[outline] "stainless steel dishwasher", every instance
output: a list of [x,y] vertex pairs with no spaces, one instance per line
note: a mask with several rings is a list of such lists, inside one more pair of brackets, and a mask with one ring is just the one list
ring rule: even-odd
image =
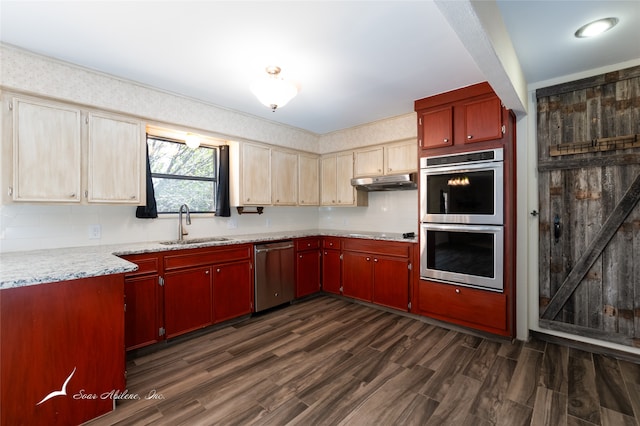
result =
[[294,257],[294,246],[291,240],[255,245],[255,311],[258,312],[293,300],[295,296]]

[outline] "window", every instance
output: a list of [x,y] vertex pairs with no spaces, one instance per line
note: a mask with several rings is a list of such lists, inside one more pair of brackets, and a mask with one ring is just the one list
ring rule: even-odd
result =
[[187,204],[192,213],[210,213],[215,211],[215,199],[217,179],[217,149],[213,147],[201,146],[195,149],[190,149],[183,143],[161,138],[154,137],[147,135],[147,141],[149,152],[149,160],[158,213],[160,214],[177,213],[182,204]]

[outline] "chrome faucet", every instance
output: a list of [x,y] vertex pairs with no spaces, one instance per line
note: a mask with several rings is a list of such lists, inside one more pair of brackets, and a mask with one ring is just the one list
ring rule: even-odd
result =
[[188,208],[187,204],[184,204],[180,206],[179,211],[179,216],[178,237],[178,241],[183,241],[185,235],[188,235],[188,231],[186,231],[183,227],[182,219],[183,211],[183,209],[186,213],[186,225],[191,225],[191,221],[189,208]]

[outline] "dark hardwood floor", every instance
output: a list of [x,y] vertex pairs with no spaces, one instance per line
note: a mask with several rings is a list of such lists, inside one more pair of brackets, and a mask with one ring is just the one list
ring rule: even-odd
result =
[[[180,342],[128,362],[128,395],[139,395],[139,400],[120,400],[115,411],[87,424],[98,425],[390,425],[637,425],[640,414],[640,365],[542,341],[508,343],[446,329],[415,319],[327,296],[321,296]],[[154,392],[155,398],[145,399]]]

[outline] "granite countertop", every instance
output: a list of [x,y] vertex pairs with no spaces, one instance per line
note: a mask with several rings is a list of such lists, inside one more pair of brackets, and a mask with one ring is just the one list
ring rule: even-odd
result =
[[215,246],[273,241],[311,236],[330,236],[416,243],[417,237],[407,239],[398,233],[354,232],[330,230],[302,230],[296,231],[224,236],[225,241],[212,241],[187,244],[163,244],[159,241],[153,242],[133,243],[26,251],[0,253],[0,289],[19,287],[97,276],[131,272],[136,270],[138,266],[117,256]]

